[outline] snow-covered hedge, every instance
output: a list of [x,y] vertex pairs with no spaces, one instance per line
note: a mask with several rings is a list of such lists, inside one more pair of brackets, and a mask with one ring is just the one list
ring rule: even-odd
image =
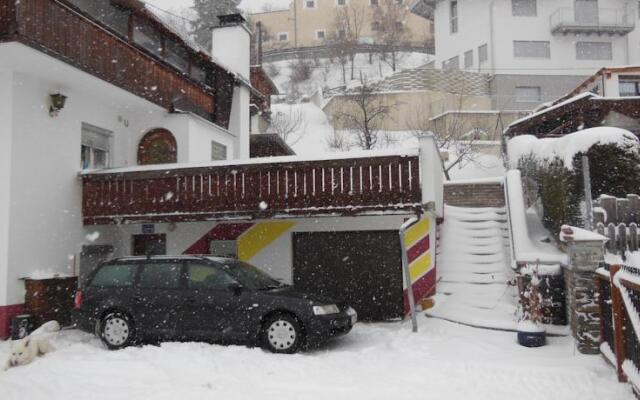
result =
[[594,198],[606,194],[623,197],[628,193],[635,193],[640,185],[640,143],[633,133],[617,128],[603,127],[583,130],[560,138],[541,139],[528,135],[521,136],[511,139],[508,144],[508,153],[511,164],[521,170],[527,190],[541,200],[543,208],[543,221],[546,227],[557,234],[562,224],[582,226],[581,204],[583,200],[582,155],[586,154],[590,162],[592,194]]

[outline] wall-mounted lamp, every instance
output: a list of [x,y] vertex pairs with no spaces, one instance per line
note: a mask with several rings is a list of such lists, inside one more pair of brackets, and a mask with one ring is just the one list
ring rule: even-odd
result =
[[59,93],[55,94],[51,94],[50,96],[51,102],[50,110],[49,110],[51,118],[52,117],[54,117],[58,115],[60,110],[64,108],[66,101],[67,97]]

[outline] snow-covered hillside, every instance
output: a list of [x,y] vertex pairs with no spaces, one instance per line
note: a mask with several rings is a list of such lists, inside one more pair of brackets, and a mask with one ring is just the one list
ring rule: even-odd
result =
[[[310,59],[304,61],[311,70],[310,78],[297,82],[292,81],[292,76],[300,61],[289,60],[265,63],[265,69],[282,93],[291,93],[296,92],[302,95],[310,95],[318,88],[327,88],[332,89],[345,85],[342,68],[338,61],[327,58],[320,58],[316,60]],[[377,54],[373,55],[371,63],[368,54],[359,54],[355,57],[353,81],[351,77],[351,67],[350,63],[345,64],[346,77],[346,86],[360,81],[360,73],[369,82],[374,82],[385,78],[394,73],[389,62],[384,60]],[[405,69],[414,68],[424,65],[430,61],[433,56],[423,53],[410,52],[398,54],[398,62],[396,72]]]

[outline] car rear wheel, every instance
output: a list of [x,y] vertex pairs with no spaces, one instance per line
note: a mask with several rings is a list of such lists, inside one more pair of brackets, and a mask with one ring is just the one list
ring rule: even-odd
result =
[[126,313],[115,311],[106,314],[100,321],[99,333],[99,337],[108,348],[114,350],[121,349],[130,345],[133,341],[135,331],[131,318]]
[[268,350],[275,353],[280,353],[291,354],[297,352],[300,348],[304,340],[303,333],[300,323],[295,316],[288,314],[277,314],[267,319],[263,325],[262,336],[263,346]]

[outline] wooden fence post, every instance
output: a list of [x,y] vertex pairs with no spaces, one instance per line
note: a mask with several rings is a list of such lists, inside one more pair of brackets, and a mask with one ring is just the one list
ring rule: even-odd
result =
[[622,369],[622,364],[626,358],[626,353],[624,327],[625,311],[622,296],[618,287],[614,283],[615,274],[622,268],[618,265],[613,265],[610,267],[611,283],[611,291],[612,309],[614,329],[614,347],[616,358],[616,366],[619,382],[627,382],[627,378]]

